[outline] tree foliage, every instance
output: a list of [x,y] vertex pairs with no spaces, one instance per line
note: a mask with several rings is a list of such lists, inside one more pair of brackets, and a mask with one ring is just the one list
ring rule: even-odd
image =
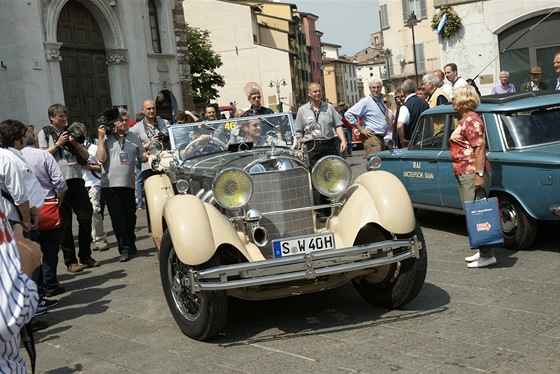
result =
[[188,54],[192,78],[193,100],[196,104],[203,104],[219,97],[218,91],[215,87],[221,87],[225,86],[225,81],[223,77],[215,71],[222,66],[221,56],[213,51],[211,43],[209,39],[209,31],[200,29],[186,25],[185,30],[188,47]]

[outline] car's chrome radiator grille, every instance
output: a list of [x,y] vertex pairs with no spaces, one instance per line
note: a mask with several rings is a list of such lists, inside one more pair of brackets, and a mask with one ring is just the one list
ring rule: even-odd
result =
[[[255,208],[262,213],[311,206],[312,200],[310,182],[307,170],[301,168],[289,169],[289,170],[260,173],[252,175],[254,182],[254,195],[249,204],[249,208]],[[268,244],[260,249],[266,258],[272,257],[272,240],[310,234],[313,233],[313,210],[285,213],[264,216],[260,223],[268,231],[269,239]]]

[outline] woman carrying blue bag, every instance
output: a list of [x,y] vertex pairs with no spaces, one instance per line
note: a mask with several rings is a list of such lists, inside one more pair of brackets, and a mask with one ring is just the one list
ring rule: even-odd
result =
[[[480,99],[474,87],[470,85],[454,89],[452,101],[454,109],[459,113],[461,119],[449,139],[451,159],[455,176],[463,205],[468,201],[483,199],[488,196],[491,180],[491,174],[490,163],[486,157],[485,146],[485,127],[482,119],[474,112],[480,104]],[[496,264],[497,262],[492,248],[471,248],[478,251],[473,255],[465,258],[469,268],[480,268]]]

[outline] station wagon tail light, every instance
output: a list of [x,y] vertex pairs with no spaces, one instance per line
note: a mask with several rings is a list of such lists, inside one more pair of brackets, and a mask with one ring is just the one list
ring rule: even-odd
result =
[[241,169],[235,168],[227,169],[219,173],[214,180],[212,187],[214,197],[219,205],[227,209],[238,209],[243,207],[249,202],[253,195],[253,181],[248,173]]
[[314,187],[322,194],[329,197],[335,197],[341,195],[350,185],[352,181],[352,171],[349,164],[341,158],[336,156],[327,156],[320,159],[313,168],[312,173],[312,182]]

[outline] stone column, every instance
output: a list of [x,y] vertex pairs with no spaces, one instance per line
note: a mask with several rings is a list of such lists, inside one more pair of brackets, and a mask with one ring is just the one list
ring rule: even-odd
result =
[[192,79],[188,55],[188,45],[186,40],[183,4],[183,0],[175,0],[175,6],[173,10],[173,21],[176,39],[177,53],[177,59],[179,71],[179,81],[180,83],[183,109],[194,110],[195,108],[192,96],[193,96],[192,89]]
[[49,86],[50,103],[64,103],[64,91],[62,81],[62,77],[60,65],[60,61],[62,61],[62,57],[60,53],[60,48],[63,44],[59,42],[44,42],[44,48],[45,56],[47,63],[47,70]]

